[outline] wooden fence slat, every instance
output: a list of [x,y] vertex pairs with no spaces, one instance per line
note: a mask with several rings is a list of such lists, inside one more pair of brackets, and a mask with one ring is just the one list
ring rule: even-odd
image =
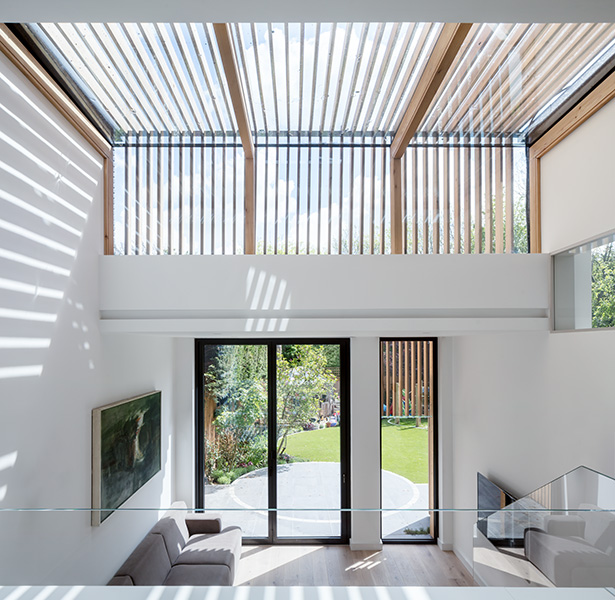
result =
[[404,416],[408,417],[409,413],[409,353],[409,342],[405,341],[403,345],[404,347],[404,391],[405,389],[404,398],[405,402],[404,409]]
[[412,340],[410,349],[411,369],[411,415],[414,416],[416,415],[416,355],[416,342]]
[[417,344],[417,418],[417,425],[420,425],[420,418],[423,412],[423,392],[424,388],[423,375],[424,367],[423,344],[420,340]]
[[385,342],[385,402],[388,415],[391,410],[391,406],[389,392],[390,388],[389,363],[389,342]]

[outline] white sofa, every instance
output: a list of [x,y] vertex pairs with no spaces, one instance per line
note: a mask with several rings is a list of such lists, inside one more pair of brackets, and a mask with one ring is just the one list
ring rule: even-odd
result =
[[549,516],[544,519],[543,528],[531,527],[525,530],[524,538],[525,556],[558,587],[615,587],[615,514],[603,511],[594,505],[581,504],[577,513]]

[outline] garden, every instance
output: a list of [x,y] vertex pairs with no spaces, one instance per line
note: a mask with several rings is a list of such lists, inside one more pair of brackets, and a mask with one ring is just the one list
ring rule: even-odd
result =
[[[268,459],[267,415],[268,411],[267,368],[266,346],[254,345],[216,346],[205,375],[205,391],[214,408],[205,441],[205,473],[208,483],[227,484],[252,471],[267,467]],[[336,371],[339,367],[339,346],[333,345],[292,345],[278,346],[276,360],[277,423],[276,458],[278,464],[294,462],[338,462],[340,458],[340,430],[338,426],[339,412],[325,418],[322,413],[323,399],[331,403],[339,402]],[[382,468],[418,483],[428,483],[428,428],[418,425],[415,418],[383,418],[381,424]]]
[[[268,453],[267,416],[268,412],[267,363],[266,346],[253,345],[216,346],[205,374],[204,386],[206,402],[208,398],[215,404],[211,423],[206,423],[205,452],[205,475],[209,483],[227,484],[247,473],[267,466]],[[276,358],[276,456],[279,464],[305,459],[290,454],[286,446],[293,435],[306,429],[321,418],[321,404],[324,398],[331,403],[339,400],[336,387],[337,379],[335,372],[339,367],[339,346],[333,345],[290,345],[278,346]]]

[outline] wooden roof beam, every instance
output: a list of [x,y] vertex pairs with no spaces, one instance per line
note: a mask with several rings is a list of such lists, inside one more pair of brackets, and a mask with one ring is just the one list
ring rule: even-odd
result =
[[244,95],[241,83],[237,61],[232,41],[230,27],[228,23],[214,23],[213,26],[222,62],[241,139],[246,159],[254,159],[254,144],[250,128]]
[[417,131],[423,119],[427,113],[445,77],[452,65],[458,53],[472,26],[470,23],[445,23],[418,83],[415,92],[410,101],[391,146],[392,159],[400,159],[404,154],[410,141]]

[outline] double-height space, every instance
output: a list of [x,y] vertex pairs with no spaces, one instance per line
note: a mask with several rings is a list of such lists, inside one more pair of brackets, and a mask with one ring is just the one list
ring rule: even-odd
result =
[[[477,471],[519,498],[581,465],[614,476],[612,374],[615,357],[615,212],[611,140],[615,122],[615,24],[509,19],[498,22],[412,22],[400,12],[399,19],[336,22],[331,18],[260,22],[152,19],[25,19],[0,25],[0,556],[0,584],[101,585],[114,582],[199,585],[277,581],[265,547],[273,546],[287,582],[323,585],[323,572],[333,584],[375,584],[469,584],[472,570]],[[441,560],[443,579],[422,567]],[[342,553],[362,552],[357,563]]]

